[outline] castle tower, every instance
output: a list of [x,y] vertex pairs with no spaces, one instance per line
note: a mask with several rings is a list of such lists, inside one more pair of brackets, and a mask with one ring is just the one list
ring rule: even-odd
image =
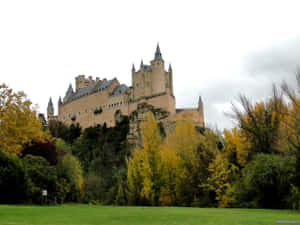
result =
[[170,62],[167,76],[166,83],[166,87],[169,88],[169,94],[172,96],[174,96],[173,87],[173,71],[172,69],[171,64]]
[[159,94],[165,92],[166,90],[167,85],[166,84],[166,79],[164,65],[164,61],[162,57],[162,54],[160,48],[158,43],[155,51],[154,60],[151,61],[151,65],[152,75],[151,79],[152,87],[152,95],[157,94]]
[[75,91],[79,90],[80,89],[88,86],[94,82],[93,78],[92,77],[92,76],[87,77],[89,78],[85,78],[85,75],[77,75],[79,76],[75,77]]
[[62,103],[61,97],[60,95],[58,102],[58,115],[60,115]]
[[51,96],[48,103],[47,112],[47,117],[48,121],[52,119],[54,116],[54,109],[52,101],[52,100]]
[[201,123],[204,128],[204,117],[203,102],[201,96],[199,96],[198,105],[198,109],[197,109],[200,115],[201,120],[202,119]]

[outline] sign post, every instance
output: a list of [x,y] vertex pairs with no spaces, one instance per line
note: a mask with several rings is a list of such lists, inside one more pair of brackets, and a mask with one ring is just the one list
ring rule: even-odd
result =
[[47,190],[42,190],[42,195],[45,203],[47,204]]

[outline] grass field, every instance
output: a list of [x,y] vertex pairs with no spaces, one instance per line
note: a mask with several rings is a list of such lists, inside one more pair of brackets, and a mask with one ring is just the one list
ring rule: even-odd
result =
[[101,206],[77,205],[67,204],[60,206],[26,206],[0,205],[0,224],[3,225],[88,225],[138,225],[195,225],[199,224],[204,225],[261,225],[279,224],[275,221],[293,221],[298,220],[300,225],[300,211],[278,210],[248,209],[225,209],[203,208],[160,207],[125,207]]

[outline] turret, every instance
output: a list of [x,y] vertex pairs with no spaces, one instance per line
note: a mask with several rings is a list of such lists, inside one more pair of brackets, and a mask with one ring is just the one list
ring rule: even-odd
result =
[[160,50],[159,43],[157,45],[156,51],[154,56],[154,60],[162,60],[163,61],[162,55]]
[[47,115],[48,121],[54,117],[54,109],[52,101],[52,100],[51,96],[48,103],[47,111]]
[[58,104],[61,105],[62,104],[61,95],[59,98]]
[[172,70],[171,64],[170,62],[168,72],[171,72]]
[[204,126],[204,115],[203,104],[201,96],[199,96],[198,105],[198,109],[197,109],[199,113],[202,120],[201,123],[202,121],[203,128]]
[[62,105],[62,102],[61,97],[60,95],[58,102],[58,115],[60,115],[60,109]]
[[132,72],[135,72],[135,67],[133,63],[132,66]]
[[164,61],[162,57],[162,54],[158,43],[156,49],[154,56],[154,58],[151,62],[151,67],[152,69],[158,71],[156,70],[164,71]]
[[144,59],[141,59],[140,70],[141,71],[142,71],[144,67],[143,60]]

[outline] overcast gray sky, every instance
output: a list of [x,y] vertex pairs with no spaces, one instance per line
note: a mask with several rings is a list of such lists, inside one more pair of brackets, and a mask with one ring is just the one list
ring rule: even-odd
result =
[[115,77],[122,83],[131,85],[131,67],[133,62],[138,67],[142,58],[146,64],[153,59],[155,48],[158,41],[167,67],[169,62],[172,62],[174,86],[177,107],[196,107],[198,96],[202,95],[204,103],[206,124],[220,128],[232,127],[232,123],[223,113],[230,111],[230,104],[241,92],[255,101],[265,99],[270,93],[272,82],[279,82],[284,79],[292,83],[295,71],[300,62],[300,31],[299,27],[300,15],[300,1],[263,1],[221,0],[193,1],[159,0],[145,1],[141,0],[99,1],[86,0],[18,1],[0,1],[0,83],[5,83],[15,90],[23,90],[33,102],[39,105],[39,110],[44,113],[50,96],[52,96],[57,111],[58,96],[64,96],[70,82],[74,85],[75,76],[82,74],[111,79]]

